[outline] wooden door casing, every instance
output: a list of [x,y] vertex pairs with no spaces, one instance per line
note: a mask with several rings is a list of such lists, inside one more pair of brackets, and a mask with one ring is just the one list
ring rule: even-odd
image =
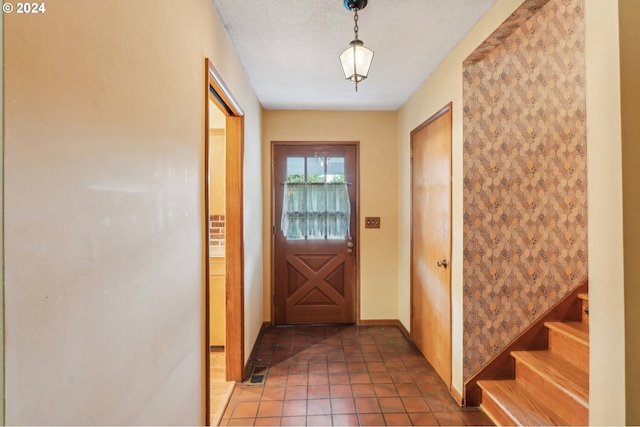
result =
[[[227,381],[242,381],[245,369],[244,362],[244,295],[243,229],[244,143],[244,112],[231,93],[210,60],[205,59],[205,138],[204,169],[206,174],[204,178],[205,197],[204,228],[208,237],[209,221],[209,139],[210,131],[209,114],[210,102],[216,105],[225,116],[225,196],[226,239],[225,252],[225,360]],[[208,342],[211,312],[209,304],[206,304],[205,325],[205,335]],[[205,248],[205,278],[209,278],[209,244]],[[205,361],[207,376],[209,371],[209,343],[207,343]],[[209,300],[209,286],[205,286],[205,301]],[[210,402],[207,400],[207,420],[209,416]],[[210,383],[206,380],[207,394]]]
[[[274,238],[273,255],[273,306],[275,324],[355,323],[356,318],[357,284],[356,286],[357,225],[357,145],[352,143],[310,144],[299,143],[295,144],[273,143],[273,157],[274,161],[272,193]],[[286,159],[291,156],[309,158],[316,155],[331,157],[344,157],[348,196],[351,205],[350,238],[315,240],[310,239],[288,240],[281,230],[282,204],[285,188],[282,184],[286,179]]]
[[[211,102],[225,115],[225,192],[226,241],[225,250],[225,275],[222,293],[224,297],[224,314],[225,377],[226,381],[242,381],[245,372],[244,353],[244,255],[243,236],[244,152],[244,112],[231,93],[208,57],[205,61],[205,73],[204,136],[204,175],[203,180],[204,196],[203,229],[206,233],[208,243],[209,227],[209,166],[210,134],[209,111]],[[206,399],[205,412],[206,420],[210,421],[217,408],[213,408],[210,396],[211,384],[210,331],[212,312],[210,289],[209,283],[204,284],[205,315],[203,355],[206,378],[203,382]],[[206,243],[204,254],[205,272],[204,276],[208,283],[211,269],[209,245]]]
[[[412,194],[411,295],[411,335],[414,342],[446,384],[450,387],[451,383],[451,278],[450,270],[451,236],[451,103],[411,132],[412,164],[411,182]],[[447,261],[447,267],[443,266],[443,260]]]

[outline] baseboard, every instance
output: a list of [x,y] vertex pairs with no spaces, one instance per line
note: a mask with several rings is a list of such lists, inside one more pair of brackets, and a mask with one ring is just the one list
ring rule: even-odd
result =
[[409,330],[407,330],[403,323],[398,319],[396,319],[396,325],[398,326],[401,331],[410,342],[412,342],[411,337]]
[[253,345],[249,358],[248,358],[244,368],[244,372],[243,381],[249,377],[251,373],[252,369],[251,361],[254,360],[258,345],[261,340],[263,334],[265,329],[271,326],[271,321],[264,321],[261,327],[257,337]]
[[451,386],[450,391],[450,393],[454,399],[458,404],[458,405],[462,407],[464,403],[463,401],[463,397],[459,391],[454,388],[456,387]]
[[394,326],[398,327],[408,340],[411,341],[410,333],[405,327],[399,319],[367,319],[365,320],[360,320],[359,324],[364,326],[369,325],[387,325]]

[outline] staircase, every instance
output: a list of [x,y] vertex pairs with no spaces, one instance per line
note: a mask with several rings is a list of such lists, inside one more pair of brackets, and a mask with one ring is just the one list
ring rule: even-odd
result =
[[523,426],[540,425],[588,425],[589,395],[589,342],[588,293],[577,294],[582,306],[581,321],[544,322],[548,335],[548,346],[547,350],[521,351],[513,351],[509,353],[515,362],[515,379],[480,380],[476,383],[482,391],[482,409],[498,425],[519,425]]

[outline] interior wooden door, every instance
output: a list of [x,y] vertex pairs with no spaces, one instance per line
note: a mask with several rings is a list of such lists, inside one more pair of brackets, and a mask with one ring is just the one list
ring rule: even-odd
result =
[[451,386],[451,278],[449,264],[451,248],[451,109],[449,105],[411,132],[412,162],[412,218],[411,295],[412,302],[411,333],[413,341],[447,385]]
[[283,145],[273,144],[273,186],[274,238],[274,318],[276,324],[352,323],[356,322],[356,289],[357,217],[357,146],[353,144]]

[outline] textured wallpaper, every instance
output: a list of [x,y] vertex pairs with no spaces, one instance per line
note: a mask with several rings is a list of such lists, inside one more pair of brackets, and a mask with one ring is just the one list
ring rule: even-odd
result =
[[464,264],[464,376],[465,382],[532,322],[587,276],[587,195],[584,36],[584,0],[528,0],[465,62],[463,75],[464,107]]

